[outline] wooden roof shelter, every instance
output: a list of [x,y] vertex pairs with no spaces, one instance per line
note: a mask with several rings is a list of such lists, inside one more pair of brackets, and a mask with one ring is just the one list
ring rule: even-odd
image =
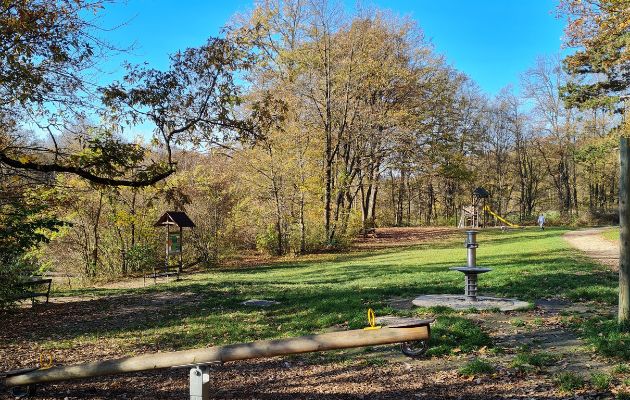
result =
[[490,195],[488,191],[482,187],[478,187],[473,191],[473,195],[476,197],[481,198],[486,198],[490,197]]
[[[164,273],[159,273],[154,265],[153,275],[149,275],[155,279],[159,276],[168,276],[172,274],[176,274],[178,280],[180,272],[183,272],[183,228],[194,228],[196,224],[187,216],[185,212],[177,211],[167,211],[162,215],[154,225],[155,227],[166,226],[166,245],[164,269]],[[177,257],[177,272],[171,272],[169,257]],[[176,227],[173,231],[170,227]]]
[[165,212],[153,226],[162,226],[175,225],[181,228],[191,228],[195,227],[195,225],[185,212],[175,211],[169,211]]

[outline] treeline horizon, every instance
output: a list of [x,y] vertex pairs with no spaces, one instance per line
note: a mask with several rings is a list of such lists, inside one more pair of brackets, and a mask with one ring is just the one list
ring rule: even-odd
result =
[[[519,95],[509,86],[494,96],[486,95],[470,77],[450,66],[428,41],[415,21],[375,9],[347,14],[329,2],[261,1],[247,14],[235,16],[224,28],[224,38],[211,38],[205,46],[185,50],[173,56],[171,70],[161,71],[148,68],[131,69],[125,79],[100,89],[99,123],[67,113],[68,122],[47,140],[36,140],[21,130],[6,134],[4,159],[0,159],[3,215],[16,215],[15,226],[25,218],[40,222],[30,232],[44,232],[50,242],[28,247],[27,263],[38,268],[70,271],[91,278],[124,276],[145,271],[163,263],[164,233],[152,224],[166,211],[185,211],[198,226],[185,234],[187,264],[216,265],[245,250],[257,250],[278,256],[345,247],[353,238],[378,226],[456,225],[463,206],[470,205],[473,189],[483,186],[491,195],[489,204],[495,212],[518,224],[532,224],[539,212],[547,213],[550,223],[574,225],[614,221],[618,200],[618,117],[614,110],[577,110],[564,105],[563,89],[586,79],[567,74],[559,57],[542,57],[521,76]],[[148,122],[156,128],[152,140],[132,141],[126,132]],[[19,129],[24,110],[7,117]],[[20,210],[16,200],[33,207]]]

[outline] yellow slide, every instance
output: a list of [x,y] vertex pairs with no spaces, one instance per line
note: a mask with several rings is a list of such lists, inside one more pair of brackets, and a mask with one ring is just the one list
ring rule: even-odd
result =
[[508,221],[496,213],[487,205],[485,205],[483,209],[489,213],[499,221],[510,227],[519,228],[520,226],[516,224],[514,224]]

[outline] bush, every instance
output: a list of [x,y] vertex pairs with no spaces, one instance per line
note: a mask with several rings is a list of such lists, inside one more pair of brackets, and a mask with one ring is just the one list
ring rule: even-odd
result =
[[460,368],[459,371],[460,374],[466,376],[473,376],[482,374],[486,374],[494,372],[495,370],[494,366],[487,362],[483,360],[477,358]]
[[136,244],[129,249],[126,254],[127,273],[142,272],[151,270],[154,266],[159,265],[158,255],[154,246]]
[[40,243],[49,241],[44,232],[56,231],[63,224],[55,218],[44,215],[45,206],[39,205],[31,205],[23,202],[3,204],[0,208],[0,310],[12,305],[16,296],[20,290],[15,285],[26,275],[31,275],[37,269],[35,265],[27,260],[27,252]]
[[612,378],[610,375],[603,373],[593,373],[591,376],[590,381],[592,385],[592,386],[601,391],[609,389],[609,388],[611,384]]
[[568,221],[564,218],[562,216],[558,211],[546,211],[548,212],[544,212],[545,218],[545,224],[549,226],[553,226],[566,225]]
[[15,299],[20,292],[20,290],[17,286],[23,276],[27,276],[32,273],[32,269],[30,265],[16,258],[10,259],[0,256],[0,261],[3,265],[0,269],[0,309],[5,309],[10,307],[15,303]]
[[279,255],[278,240],[278,235],[276,230],[273,224],[271,224],[266,227],[265,231],[257,235],[256,240],[256,247],[259,251],[275,255]]
[[570,372],[564,372],[555,376],[554,380],[558,388],[562,391],[567,392],[571,392],[575,390],[580,389],[584,384],[584,379],[580,376],[574,373]]

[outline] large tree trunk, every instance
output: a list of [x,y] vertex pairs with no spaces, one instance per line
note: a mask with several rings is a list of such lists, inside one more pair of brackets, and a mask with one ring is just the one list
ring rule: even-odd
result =
[[94,244],[92,251],[91,267],[90,276],[92,277],[96,276],[96,272],[98,264],[99,255],[100,235],[99,231],[100,225],[100,219],[102,210],[103,202],[103,193],[99,191],[99,198],[98,207],[96,211],[93,228]]
[[619,200],[620,234],[620,252],[619,275],[619,298],[618,319],[619,323],[627,326],[630,325],[630,140],[623,136],[620,141],[620,177]]
[[404,208],[405,186],[405,178],[406,172],[403,168],[400,171],[400,180],[398,184],[398,194],[396,198],[396,205],[395,226],[403,226]]
[[432,181],[429,181],[427,189],[427,207],[425,220],[427,225],[430,225],[432,221],[434,213],[435,203],[435,193]]
[[303,189],[300,194],[300,208],[299,212],[300,230],[300,253],[306,253],[306,235],[305,210],[305,195]]
[[324,125],[325,131],[325,152],[324,156],[325,170],[325,179],[324,208],[326,243],[327,246],[332,245],[332,236],[335,234],[332,232],[331,221],[332,192],[333,184],[333,173],[332,164],[334,160],[333,154],[332,133],[332,116],[331,93],[331,82],[330,53],[329,38],[325,36],[324,41],[325,45],[324,52],[325,74],[325,121]]
[[132,217],[131,222],[131,245],[132,249],[135,245],[136,237],[136,222],[135,220],[136,212],[137,190],[134,187],[132,197],[131,208],[130,212]]

